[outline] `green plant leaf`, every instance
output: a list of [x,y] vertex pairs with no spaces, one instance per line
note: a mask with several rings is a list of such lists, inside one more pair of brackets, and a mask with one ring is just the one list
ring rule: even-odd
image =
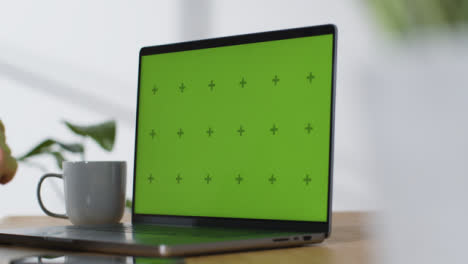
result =
[[84,148],[81,144],[75,143],[71,144],[67,144],[51,139],[46,139],[40,143],[30,151],[24,155],[18,158],[19,161],[25,161],[30,158],[35,156],[42,155],[48,155],[52,156],[55,160],[58,167],[62,170],[62,163],[66,160],[61,151],[65,150],[76,153],[80,153],[84,152]]
[[62,153],[55,151],[50,152],[50,154],[55,158],[57,166],[61,169],[62,169],[62,165],[65,160],[66,162],[66,160],[62,154]]
[[45,152],[49,152],[50,151],[50,147],[55,143],[54,141],[50,139],[46,139],[40,143],[35,147],[27,153],[25,155],[18,157],[18,161],[19,159],[21,161],[33,156],[41,154]]
[[84,146],[82,144],[78,143],[66,144],[56,141],[56,145],[57,144],[63,149],[73,153],[84,153]]
[[65,125],[72,131],[78,135],[91,138],[103,148],[108,151],[112,150],[115,142],[116,128],[116,122],[113,120],[107,121],[96,125],[86,126],[80,126],[72,124],[68,121],[64,121]]
[[59,149],[65,150],[74,153],[80,153],[80,154],[84,152],[84,147],[82,144],[78,143],[67,144],[53,139],[46,139],[40,143],[35,147],[24,155],[18,158],[19,161],[23,161],[31,157],[44,154],[49,154],[54,151],[57,152],[56,148],[54,149],[55,146],[58,146]]

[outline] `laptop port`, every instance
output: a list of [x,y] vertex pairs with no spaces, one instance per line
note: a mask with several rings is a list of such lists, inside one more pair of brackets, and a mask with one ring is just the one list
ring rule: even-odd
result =
[[289,241],[289,238],[277,238],[272,240],[274,241],[272,242],[282,242]]
[[312,236],[308,235],[307,236],[303,236],[303,240],[306,241],[310,241],[312,238]]

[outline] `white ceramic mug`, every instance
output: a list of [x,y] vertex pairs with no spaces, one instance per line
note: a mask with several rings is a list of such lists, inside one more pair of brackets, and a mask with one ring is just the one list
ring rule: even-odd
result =
[[[126,162],[122,161],[94,161],[90,162],[63,162],[63,174],[46,174],[40,178],[37,188],[37,199],[42,210],[49,216],[61,218],[67,218],[75,225],[86,225],[119,223],[123,215],[125,206],[126,174]],[[64,180],[64,190],[65,196],[66,214],[57,214],[50,211],[45,207],[42,201],[40,192],[43,181],[49,177],[59,178]]]

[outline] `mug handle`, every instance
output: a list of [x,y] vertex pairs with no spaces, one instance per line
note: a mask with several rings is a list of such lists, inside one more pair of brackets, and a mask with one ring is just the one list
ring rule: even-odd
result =
[[60,174],[56,174],[50,173],[42,176],[39,181],[37,188],[37,197],[39,204],[40,207],[44,212],[46,214],[49,216],[66,219],[68,219],[68,216],[65,214],[57,214],[50,211],[45,207],[42,201],[41,194],[41,192],[40,192],[42,184],[45,179],[49,177],[53,177],[61,179],[63,179],[63,176]]

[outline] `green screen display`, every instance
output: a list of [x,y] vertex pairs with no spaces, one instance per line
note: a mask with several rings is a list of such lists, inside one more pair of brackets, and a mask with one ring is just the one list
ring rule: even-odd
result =
[[135,188],[135,214],[144,214],[309,221],[327,221],[332,88],[333,34],[316,36],[142,56],[141,60]]

